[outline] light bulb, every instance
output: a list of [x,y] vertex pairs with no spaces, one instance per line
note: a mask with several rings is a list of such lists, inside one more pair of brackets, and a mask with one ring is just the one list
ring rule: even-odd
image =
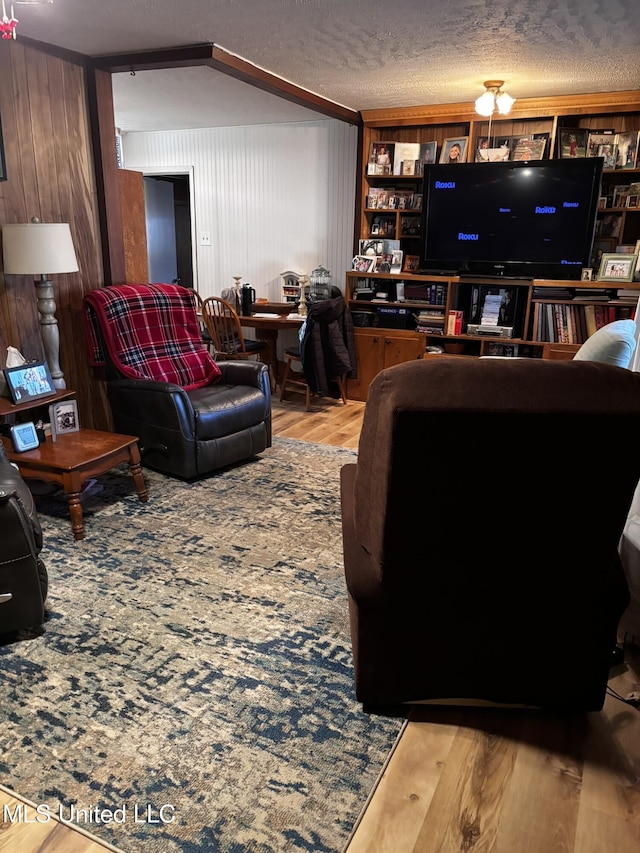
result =
[[487,91],[477,98],[475,102],[475,108],[477,113],[486,117],[491,116],[495,108],[495,97],[492,91]]

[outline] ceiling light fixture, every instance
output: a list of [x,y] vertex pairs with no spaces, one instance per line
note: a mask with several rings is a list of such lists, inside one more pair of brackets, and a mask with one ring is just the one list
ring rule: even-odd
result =
[[489,80],[484,82],[485,92],[475,100],[475,109],[477,113],[489,118],[497,109],[500,115],[505,115],[509,113],[516,100],[501,89],[505,82],[501,80]]

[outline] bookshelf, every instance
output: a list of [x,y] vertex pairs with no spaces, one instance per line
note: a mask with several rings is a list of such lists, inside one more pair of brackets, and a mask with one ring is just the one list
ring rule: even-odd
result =
[[[530,148],[548,159],[570,154],[572,130],[586,146],[590,134],[613,130],[615,135],[640,131],[640,90],[547,98],[518,99],[509,115],[491,122],[477,115],[471,103],[394,108],[362,111],[363,128],[360,158],[362,165],[357,189],[356,250],[360,239],[398,239],[405,257],[421,255],[422,162],[438,162],[448,140],[467,138],[464,159],[473,163],[485,138],[488,146],[498,149],[507,141],[517,157]],[[471,309],[470,282],[454,277],[348,271],[346,275],[346,296],[354,320],[360,379],[349,384],[349,397],[366,400],[369,377],[394,359],[437,357],[428,350],[437,347],[462,358],[498,354],[546,358],[572,357],[588,328],[593,328],[596,313],[611,319],[634,316],[640,282],[624,284],[631,295],[618,299],[618,289],[607,289],[606,300],[602,296],[603,282],[561,282],[530,280],[502,282],[516,294],[517,315],[512,338],[497,340],[466,334]],[[592,262],[597,271],[598,251],[606,253],[634,245],[640,237],[640,205],[626,200],[640,179],[640,154],[633,167],[605,169],[602,182],[602,207],[598,210]],[[454,336],[447,333],[449,311],[463,310],[463,333]],[[398,282],[403,282],[407,302],[396,301]],[[376,162],[381,148],[385,162]],[[385,301],[373,302],[379,292]]]
[[[574,282],[528,279],[504,279],[494,282],[456,277],[397,274],[363,274],[350,271],[346,273],[346,290],[348,305],[353,319],[358,363],[358,380],[349,381],[348,392],[351,399],[366,400],[369,383],[380,370],[398,362],[425,357],[439,357],[429,349],[435,347],[458,357],[476,357],[492,355],[544,358],[571,358],[586,337],[602,325],[617,319],[634,319],[637,301],[640,296],[640,282],[626,283],[623,288],[605,287],[603,282]],[[480,319],[483,300],[486,292],[508,291],[513,306],[507,322],[512,323],[512,334],[508,337],[493,337],[467,333],[470,322]],[[462,325],[459,333],[449,331],[449,315],[455,311],[462,312]],[[396,301],[398,282],[404,282],[405,302]],[[385,298],[371,298],[374,293],[385,294]],[[617,295],[623,290],[627,295],[621,298]]]

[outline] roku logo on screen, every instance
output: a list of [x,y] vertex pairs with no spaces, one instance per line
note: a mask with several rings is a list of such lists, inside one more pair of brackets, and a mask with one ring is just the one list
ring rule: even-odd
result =
[[476,233],[469,233],[469,234],[462,232],[458,232],[458,240],[463,241],[475,241],[479,240],[479,235]]
[[546,206],[542,207],[537,205],[535,208],[535,214],[556,214],[556,208],[552,206]]
[[456,185],[455,181],[441,181],[435,180],[434,185],[435,189],[455,189]]
[[579,203],[575,202],[564,202],[563,205],[564,208],[577,208],[579,207]]

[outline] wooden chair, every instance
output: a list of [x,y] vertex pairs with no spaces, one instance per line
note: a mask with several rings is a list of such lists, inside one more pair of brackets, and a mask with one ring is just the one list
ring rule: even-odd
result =
[[208,351],[213,354],[213,341],[203,317],[203,300],[200,294],[194,289],[193,291],[196,303],[196,308],[201,330],[201,335],[203,343],[207,346]]
[[[309,385],[302,370],[302,362],[300,350],[296,348],[287,348],[284,353],[286,361],[281,387],[280,396],[280,402],[284,401],[287,390],[291,390],[295,393],[304,393],[306,411],[310,412],[312,392]],[[338,385],[343,403],[346,405],[347,401],[346,390],[346,383],[347,375],[334,378]],[[291,367],[294,363],[300,365],[300,370],[295,370]]]
[[[256,357],[260,362],[262,354],[268,349],[265,341],[245,339],[239,317],[235,309],[230,303],[219,297],[212,296],[204,300],[202,304],[202,317],[213,343],[215,360],[236,360],[247,359]],[[272,390],[276,387],[272,369],[269,364],[270,379]]]

